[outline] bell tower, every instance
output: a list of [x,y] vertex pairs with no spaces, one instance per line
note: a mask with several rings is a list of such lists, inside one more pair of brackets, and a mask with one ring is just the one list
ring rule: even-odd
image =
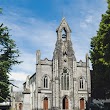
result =
[[[55,109],[63,109],[64,107],[63,103],[61,99],[65,96],[68,101],[68,103],[69,105],[65,105],[69,107],[71,107],[67,109],[72,109],[73,107],[72,108],[73,101],[73,97],[71,97],[71,95],[73,96],[73,74],[74,62],[76,62],[75,54],[73,49],[72,47],[71,36],[70,38],[71,34],[71,30],[65,18],[63,18],[59,26],[56,30],[57,35],[57,39],[54,52],[53,55],[53,92],[52,90],[53,94],[52,93],[53,97],[53,107],[55,107]],[[72,101],[70,105],[70,103],[70,100]]]
[[66,21],[65,18],[63,18],[60,24],[60,26],[56,29],[57,35],[57,37],[60,41],[62,39],[63,41],[63,38],[67,38],[64,40],[70,40],[70,36],[71,30]]
[[62,52],[62,56],[63,55],[67,54],[66,55],[68,54],[68,57],[73,57],[73,60],[76,60],[72,46],[71,37],[70,39],[71,34],[71,30],[68,24],[69,23],[67,23],[65,18],[63,18],[59,26],[56,30],[57,36],[57,40],[55,50],[54,52],[56,53],[57,50],[57,56],[59,52],[61,54]]

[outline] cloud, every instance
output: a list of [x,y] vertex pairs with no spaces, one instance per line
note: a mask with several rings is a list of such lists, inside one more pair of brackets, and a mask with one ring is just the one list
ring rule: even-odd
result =
[[[15,82],[14,83],[18,85],[21,89],[22,88],[22,84],[25,80],[28,74],[32,75],[36,70],[36,50],[41,50],[42,60],[46,57],[49,59],[52,59],[52,54],[54,50],[55,44],[57,38],[56,29],[60,23],[60,20],[56,20],[50,19],[50,21],[32,15],[30,11],[25,9],[19,8],[20,9],[16,9],[16,13],[15,11],[11,9],[3,15],[1,16],[0,21],[2,22],[11,29],[10,33],[12,38],[16,41],[16,43],[19,48],[21,55],[22,56],[18,59],[24,62],[19,65],[17,65],[13,67],[13,71],[11,72],[12,76],[9,77],[15,80]],[[105,4],[103,8],[97,7],[92,8],[91,4],[87,5],[87,3],[81,0],[80,0],[73,6],[73,2],[69,2],[66,4],[60,5],[62,2],[58,0],[54,2],[57,4],[58,2],[58,8],[56,11],[59,11],[57,16],[61,16],[62,11],[58,9],[65,9],[64,10],[64,16],[65,16],[70,27],[72,31],[71,37],[73,44],[73,46],[77,60],[78,62],[81,58],[84,62],[85,60],[85,54],[89,52],[90,45],[90,41],[91,37],[95,35],[98,28],[99,23],[101,19],[101,14],[104,13],[105,9]],[[15,88],[15,90],[19,90],[17,89]],[[79,2],[80,1],[80,5]]]
[[[15,41],[16,42],[18,47],[19,47],[20,53],[21,53],[19,58],[17,59],[24,62],[19,65],[13,66],[13,70],[10,77],[12,79],[14,79],[14,84],[19,86],[19,89],[15,88],[13,89],[16,90],[22,90],[22,85],[25,80],[26,80],[26,76],[29,74],[31,75],[35,73],[36,71],[36,50],[41,50],[42,58],[43,60],[46,56],[47,57],[50,59],[52,59],[52,53],[53,53],[56,40],[57,37],[56,36],[55,28],[52,27],[57,27],[53,20],[53,22],[48,22],[48,23],[43,21],[36,18],[31,17],[27,18],[27,20],[25,17],[18,14],[16,14],[13,12],[9,13],[10,16],[11,14],[11,19],[8,15],[4,16],[3,17],[2,21],[5,25],[9,27],[9,29],[13,29],[10,32],[11,36]],[[21,23],[24,22],[23,24]],[[24,20],[26,19],[26,21]],[[7,19],[8,18],[10,19]],[[19,21],[21,22],[18,22]]]
[[23,72],[11,72],[10,79],[17,81],[25,81],[27,76],[27,74]]
[[88,27],[86,23],[85,22],[81,22],[80,25],[81,28],[87,28]]
[[34,53],[35,54],[24,52],[26,51],[22,51],[21,57],[17,60],[22,61],[24,61],[20,64],[15,66],[16,68],[12,70],[15,71],[22,71],[20,72],[24,71],[26,74],[31,74],[35,73],[36,59],[36,54]]
[[[18,81],[17,80],[12,82],[15,86],[13,86],[13,91],[23,91],[23,84],[25,81]],[[15,87],[16,86],[16,87]]]
[[[93,22],[93,18],[95,18],[93,15],[87,15],[84,20],[84,21],[80,23],[80,27],[83,28],[88,28],[90,24],[91,25]],[[95,20],[96,20],[97,19],[95,19]],[[96,22],[95,21],[95,23],[96,23]]]
[[92,23],[93,19],[93,16],[90,15],[86,17],[85,22],[90,23]]
[[[44,47],[46,47],[46,49],[51,48],[49,47],[54,47],[56,39],[56,33],[55,31],[56,23],[55,23],[51,21],[52,22],[47,22],[40,20],[37,18],[31,17],[27,18],[23,16],[19,15],[19,16],[11,12],[12,13],[10,13],[13,19],[6,19],[11,17],[7,16],[4,16],[3,18],[3,22],[11,29],[13,29],[9,32],[11,32],[12,38],[16,41],[18,45],[21,50],[30,52],[34,51],[34,54],[36,50],[33,49],[37,48],[35,49],[40,49],[44,51]],[[25,20],[26,18],[26,22]],[[20,22],[17,22],[18,21]],[[50,49],[49,50],[50,52]],[[46,57],[46,54],[45,55]]]
[[10,80],[14,80],[10,82],[12,83],[16,86],[18,87],[15,87],[13,86],[14,91],[23,91],[23,84],[26,80],[26,78],[28,74],[27,74],[23,72],[17,71],[19,72],[11,72],[10,79]]

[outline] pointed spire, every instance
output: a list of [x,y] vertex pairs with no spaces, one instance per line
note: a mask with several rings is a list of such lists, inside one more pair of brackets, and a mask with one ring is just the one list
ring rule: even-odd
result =
[[60,31],[64,28],[65,28],[67,32],[71,32],[71,30],[67,22],[66,21],[65,17],[63,17],[59,26],[56,30],[56,32]]

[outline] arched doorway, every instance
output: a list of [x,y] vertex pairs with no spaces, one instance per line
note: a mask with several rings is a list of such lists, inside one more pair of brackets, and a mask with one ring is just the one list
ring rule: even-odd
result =
[[81,98],[80,101],[80,110],[84,110],[84,98]]
[[68,99],[66,95],[63,99],[62,104],[62,108],[64,109],[68,109]]
[[48,99],[49,98],[45,97],[43,102],[44,106],[44,108],[43,106],[44,110],[48,110]]
[[22,110],[22,105],[23,107],[22,103],[19,103],[19,110]]

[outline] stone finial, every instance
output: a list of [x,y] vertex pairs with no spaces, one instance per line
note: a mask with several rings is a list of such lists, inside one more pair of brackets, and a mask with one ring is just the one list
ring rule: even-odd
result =
[[29,74],[26,79],[26,89],[30,89],[29,84]]
[[87,52],[86,55],[86,66],[89,66],[89,56]]
[[40,62],[41,57],[41,53],[40,50],[37,50],[36,55],[36,63],[39,64]]

